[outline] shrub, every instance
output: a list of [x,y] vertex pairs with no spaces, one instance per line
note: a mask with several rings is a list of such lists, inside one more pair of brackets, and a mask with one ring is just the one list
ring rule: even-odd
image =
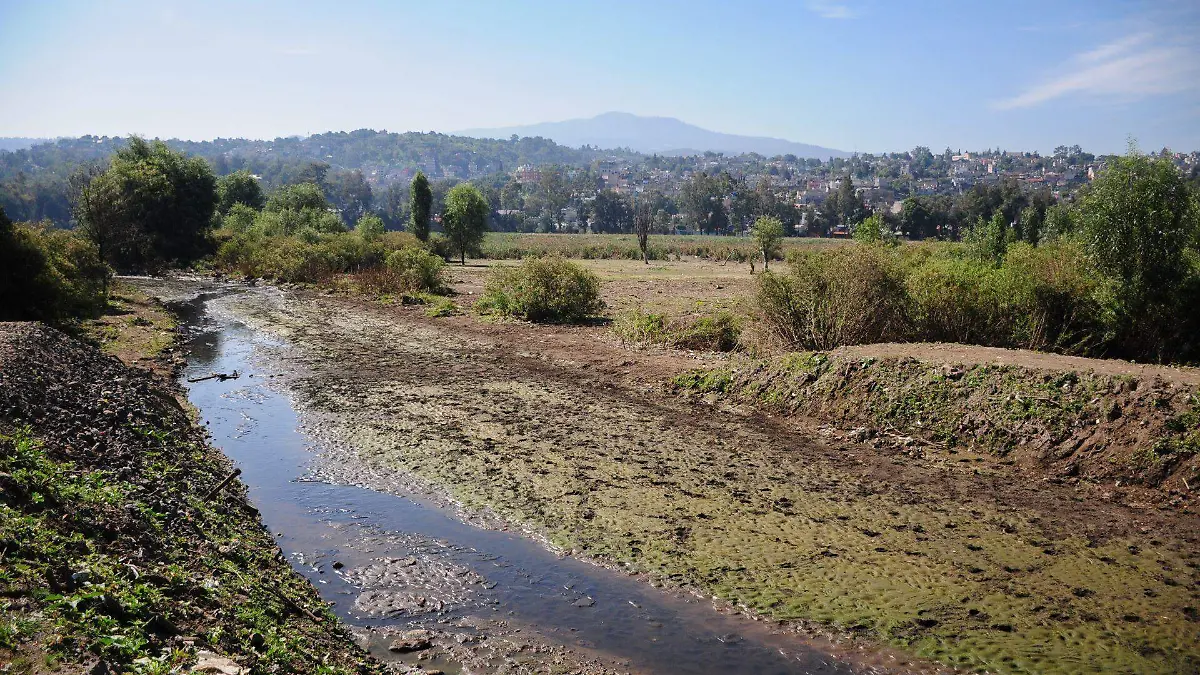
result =
[[624,341],[632,343],[657,344],[682,349],[712,351],[733,351],[739,347],[740,321],[731,312],[723,311],[710,315],[692,315],[669,320],[662,314],[648,313],[641,310],[631,310],[620,315],[614,323],[613,330]]
[[579,322],[602,311],[605,305],[600,298],[600,280],[595,274],[576,264],[556,256],[528,260],[515,268],[493,270],[485,288],[484,294],[477,306],[480,311],[525,319],[536,322]]
[[423,248],[415,246],[407,246],[390,253],[387,257],[385,266],[388,271],[396,276],[400,284],[400,290],[412,292],[419,291],[429,291],[434,292],[442,290],[446,284],[445,261],[440,257],[431,253]]
[[94,244],[74,232],[54,229],[46,225],[28,224],[10,224],[0,209],[0,320],[40,320],[57,323],[98,313],[107,302],[106,287],[111,271],[101,259]]
[[848,246],[824,251],[795,251],[788,257],[792,270],[787,277],[766,273],[760,275],[756,297],[760,308],[772,331],[790,347],[823,350],[838,346],[903,339],[906,333],[905,293],[901,272],[889,253],[876,247]]
[[666,318],[664,314],[650,313],[635,309],[623,313],[618,316],[613,325],[613,329],[617,336],[625,342],[643,344],[661,344],[666,342]]

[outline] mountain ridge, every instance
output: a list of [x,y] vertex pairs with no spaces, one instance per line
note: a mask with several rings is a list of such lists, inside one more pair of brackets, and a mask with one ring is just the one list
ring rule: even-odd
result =
[[698,154],[708,151],[736,154],[755,152],[765,156],[793,154],[799,157],[818,157],[822,159],[851,156],[848,152],[779,138],[730,134],[708,130],[670,117],[650,117],[615,111],[603,113],[594,117],[506,127],[469,129],[453,132],[458,135],[480,138],[507,138],[511,136],[540,136],[570,147],[590,146],[608,149],[625,148],[647,154],[675,155]]

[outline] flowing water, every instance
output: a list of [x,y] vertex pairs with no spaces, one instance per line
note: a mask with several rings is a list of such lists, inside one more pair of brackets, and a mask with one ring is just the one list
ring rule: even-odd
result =
[[[258,356],[263,348],[286,355],[287,344],[241,323],[235,311],[210,312],[213,294],[183,304],[188,362],[182,379],[214,441],[241,470],[251,498],[285,554],[348,624],[373,628],[427,628],[468,634],[490,625],[518,626],[545,643],[567,646],[579,654],[598,655],[635,673],[846,673],[864,670],[809,646],[797,636],[739,616],[719,612],[703,599],[663,591],[622,573],[556,554],[522,534],[467,525],[451,510],[421,499],[317,480],[309,469],[318,457],[314,443],[301,432],[301,418],[282,384],[271,384],[271,366]],[[235,371],[240,378],[187,383],[188,378]],[[387,657],[386,643],[377,641],[371,651]],[[454,663],[433,662],[440,669],[453,673]]]

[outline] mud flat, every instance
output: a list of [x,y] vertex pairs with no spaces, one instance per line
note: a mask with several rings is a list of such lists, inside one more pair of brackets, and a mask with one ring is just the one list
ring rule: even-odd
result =
[[[285,296],[272,289],[225,292],[181,308],[181,322],[190,333],[185,343],[189,395],[215,440],[242,471],[251,499],[295,567],[311,581],[372,654],[397,667],[458,672],[701,673],[713,672],[796,673],[910,672],[892,653],[860,654],[854,646],[810,639],[729,613],[715,612],[709,599],[683,593],[665,593],[632,576],[562,555],[522,532],[508,531],[506,522],[487,509],[462,509],[417,475],[365,463],[347,452],[338,428],[316,412],[297,414],[290,399],[295,372],[306,370],[303,355],[279,334],[245,326],[242,321],[256,323],[264,308],[278,307]],[[207,374],[236,372],[237,378],[199,380]]]
[[[533,329],[466,329],[462,321],[429,321],[415,312],[302,293],[252,293],[229,299],[229,311],[256,330],[281,339],[273,358],[280,386],[293,393],[310,435],[366,465],[360,482],[407,481],[448,496],[470,513],[492,514],[563,551],[638,575],[654,585],[701,591],[740,611],[771,619],[784,628],[830,627],[831,636],[885,644],[955,667],[996,672],[1194,672],[1200,665],[1200,597],[1195,514],[1142,509],[1102,500],[1075,486],[1028,481],[988,456],[965,453],[952,462],[901,454],[748,412],[678,401],[589,367],[592,353],[615,349],[588,332],[548,335]],[[550,358],[537,347],[540,341],[554,342]]]

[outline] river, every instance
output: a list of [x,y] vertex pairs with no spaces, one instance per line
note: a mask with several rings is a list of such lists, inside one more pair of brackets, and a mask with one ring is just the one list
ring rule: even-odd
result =
[[[544,670],[546,654],[568,654],[567,659],[591,664],[592,672],[623,671],[642,673],[850,673],[876,670],[875,666],[857,666],[811,646],[793,632],[715,609],[705,598],[657,589],[637,578],[555,552],[523,534],[466,524],[453,509],[416,495],[373,490],[320,479],[321,451],[303,429],[303,417],[276,371],[286,361],[289,345],[279,337],[247,327],[230,298],[258,294],[260,290],[230,287],[194,296],[180,304],[188,363],[180,378],[215,443],[240,468],[252,500],[294,568],[313,582],[338,616],[358,630],[376,656],[456,673],[465,669],[451,649],[435,659],[419,653],[397,654],[387,649],[393,630],[431,629],[477,655],[470,672],[479,672],[480,662],[497,669]],[[488,632],[503,632],[510,650],[485,649]],[[204,375],[237,371],[238,379],[187,382]]]

